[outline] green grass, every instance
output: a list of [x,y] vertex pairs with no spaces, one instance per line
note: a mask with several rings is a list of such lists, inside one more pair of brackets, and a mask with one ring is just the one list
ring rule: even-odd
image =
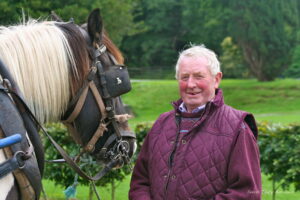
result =
[[[253,113],[258,121],[264,120],[283,123],[299,122],[300,118],[300,80],[286,79],[288,80],[277,80],[273,82],[258,82],[255,80],[223,80],[221,84],[224,94],[225,102],[233,107]],[[138,122],[153,121],[162,113],[172,109],[171,102],[179,98],[177,84],[175,80],[157,80],[153,81],[132,81],[132,91],[122,97],[124,102],[132,107],[135,117],[130,122],[132,130]],[[60,200],[65,199],[63,193],[64,188],[54,186],[53,182],[45,180],[44,186],[50,200]],[[129,188],[130,175],[117,187],[116,196],[116,200],[128,200],[127,196]],[[300,192],[293,192],[292,188],[288,191],[278,190],[276,200],[293,200],[300,199]],[[263,200],[272,200],[272,185],[265,175],[263,175]],[[78,186],[77,199],[83,200],[88,199],[89,187]],[[102,200],[107,200],[111,199],[109,186],[102,188],[98,188],[101,196]]]
[[[53,182],[45,180],[43,183],[45,189],[49,200],[65,200],[63,192],[65,190],[61,187],[57,186],[55,186]],[[128,200],[127,194],[128,195],[129,190],[130,176],[127,176],[125,180],[121,182],[116,191],[116,200]],[[286,191],[280,190],[277,191],[276,196],[276,200],[295,200],[300,199],[300,192],[294,192],[292,187],[291,189]],[[262,199],[265,200],[272,200],[272,183],[268,180],[267,176],[263,175],[262,177],[263,187],[263,192]],[[77,192],[76,199],[84,200],[88,200],[89,188],[86,186],[80,186],[80,184],[77,188]],[[109,200],[111,199],[110,195],[111,191],[109,187],[98,187],[97,189],[102,200]],[[95,195],[93,199],[96,199]]]
[[[51,200],[64,200],[66,199],[64,195],[64,187],[55,185],[54,182],[47,180],[43,180],[43,185],[48,198],[46,199]],[[128,195],[130,179],[130,175],[124,179],[124,181],[117,183],[117,187],[115,196],[117,200],[126,200],[128,199]],[[81,200],[88,200],[89,194],[89,187],[87,186],[78,185],[76,189],[77,191],[76,195],[76,199]],[[97,187],[97,190],[101,199],[102,200],[110,200],[111,198],[111,189],[108,185],[107,187]],[[97,199],[94,193],[93,198],[93,199]]]
[[[220,86],[224,93],[224,98],[226,103],[238,109],[244,110],[253,113],[258,120],[266,120],[275,122],[288,123],[299,121],[300,115],[300,80],[288,79],[284,79],[271,82],[259,82],[255,80],[223,80]],[[133,81],[132,86],[132,91],[122,97],[124,102],[132,107],[135,117],[135,118],[130,121],[133,126],[138,122],[147,121],[154,121],[161,113],[172,109],[170,102],[179,99],[177,84],[176,80],[156,80],[154,81]]]
[[[276,192],[276,200],[296,200],[300,199],[300,192],[295,192],[293,187],[291,187],[290,190],[282,191],[284,190],[280,189]],[[268,177],[264,175],[262,175],[263,192],[262,199],[263,200],[272,200],[272,182],[268,180]]]
[[158,80],[153,81],[141,81],[137,82],[133,81],[132,84],[132,91],[122,96],[123,101],[127,104],[131,106],[134,112],[135,116],[136,117],[132,120],[136,122],[148,121],[152,121],[156,119],[158,115],[171,109],[172,110],[171,101],[178,98],[177,83],[174,81]]

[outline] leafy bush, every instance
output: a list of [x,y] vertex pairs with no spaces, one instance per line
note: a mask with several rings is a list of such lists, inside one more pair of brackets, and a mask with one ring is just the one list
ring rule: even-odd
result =
[[278,124],[274,124],[266,122],[261,122],[258,127],[259,129],[259,136],[258,143],[260,148],[261,160],[261,165],[262,171],[267,175],[269,175],[270,179],[273,183],[273,195],[275,198],[275,193],[280,187],[285,190],[288,189],[291,184],[295,185],[295,190],[300,190],[300,144],[299,146],[300,138],[300,124],[285,125],[285,126]]
[[140,152],[144,139],[145,138],[147,134],[150,130],[152,126],[152,123],[151,123],[143,122],[145,123],[140,123],[136,125],[135,131],[137,140],[137,148],[135,156],[135,160],[136,160],[136,156],[137,157],[139,152]]

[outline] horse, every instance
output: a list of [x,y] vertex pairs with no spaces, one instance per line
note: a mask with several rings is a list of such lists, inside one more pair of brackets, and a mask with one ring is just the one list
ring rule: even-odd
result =
[[[40,124],[51,122],[62,122],[67,126],[68,130],[74,141],[82,146],[82,153],[87,152],[98,161],[108,165],[106,171],[114,167],[119,167],[128,163],[135,150],[135,134],[129,129],[128,122],[129,117],[126,113],[120,95],[129,91],[128,80],[124,80],[128,75],[124,66],[124,59],[120,51],[108,36],[104,29],[99,9],[95,9],[89,14],[87,22],[84,26],[77,25],[72,21],[64,22],[56,16],[56,20],[37,20],[31,19],[18,25],[0,26],[0,72],[1,76],[0,93],[0,139],[18,132],[22,134],[22,140],[19,144],[15,144],[0,150],[0,164],[13,162],[13,158],[22,158],[23,165],[0,178],[0,200],[9,199],[39,199],[44,165],[43,148],[37,130],[44,130]],[[76,166],[79,156],[71,159],[58,144],[48,136],[63,157],[80,176],[94,180],[101,178],[103,173],[97,176],[89,177]]]

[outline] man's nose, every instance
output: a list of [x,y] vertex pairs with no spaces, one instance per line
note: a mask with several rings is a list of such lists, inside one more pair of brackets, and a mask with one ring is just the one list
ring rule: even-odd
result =
[[192,77],[193,76],[189,77],[187,84],[188,88],[192,88],[196,87],[196,83],[194,78]]

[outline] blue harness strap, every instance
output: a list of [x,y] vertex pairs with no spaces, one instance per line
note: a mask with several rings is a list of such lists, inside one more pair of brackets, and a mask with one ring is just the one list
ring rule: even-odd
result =
[[23,137],[19,134],[15,134],[13,135],[12,135],[8,137],[1,139],[0,140],[0,149],[5,147],[13,145],[13,144],[21,142],[22,138]]

